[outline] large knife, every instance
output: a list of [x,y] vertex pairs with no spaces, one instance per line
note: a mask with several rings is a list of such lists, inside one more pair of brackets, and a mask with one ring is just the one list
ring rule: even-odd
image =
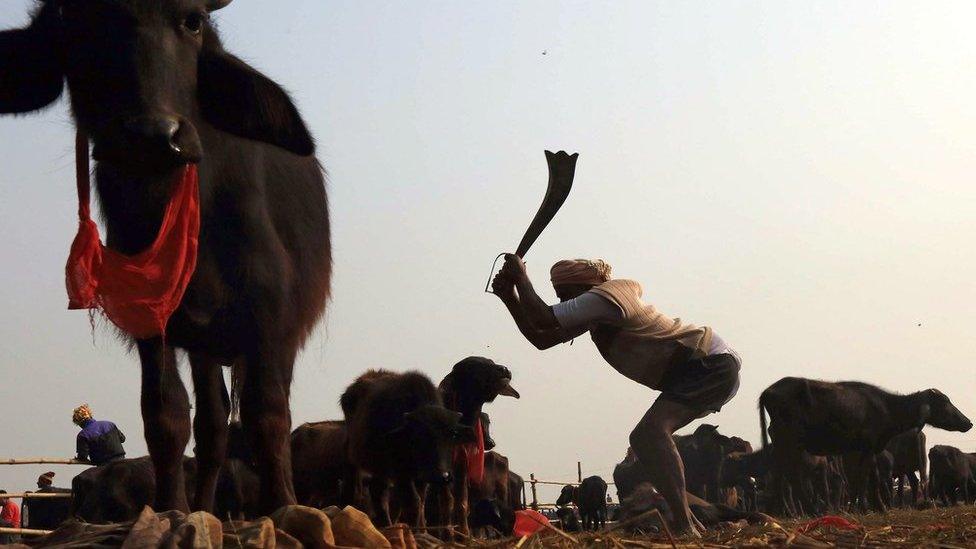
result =
[[[569,195],[573,183],[578,153],[570,155],[564,151],[555,152],[545,151],[549,172],[548,186],[541,205],[527,229],[516,249],[515,255],[524,258],[529,249],[535,242],[554,217]],[[492,294],[490,287],[492,279],[498,260],[506,254],[502,253],[495,258],[485,291]]]

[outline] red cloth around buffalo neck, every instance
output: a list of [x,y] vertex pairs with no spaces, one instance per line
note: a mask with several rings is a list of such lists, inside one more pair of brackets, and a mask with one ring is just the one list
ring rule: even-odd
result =
[[79,132],[76,142],[77,189],[79,200],[79,228],[72,244],[66,267],[66,283],[70,309],[101,309],[114,324],[134,337],[140,339],[164,335],[168,320],[179,304],[196,266],[200,220],[197,167],[191,164],[182,169],[164,213],[158,234],[149,248],[133,256],[124,255],[103,245],[100,240],[98,229],[90,215],[90,191],[87,137]]
[[476,438],[475,442],[460,444],[455,447],[454,456],[455,463],[464,464],[467,474],[468,481],[475,484],[479,484],[483,483],[485,470],[484,463],[485,450],[482,423],[480,417],[475,420],[474,430]]

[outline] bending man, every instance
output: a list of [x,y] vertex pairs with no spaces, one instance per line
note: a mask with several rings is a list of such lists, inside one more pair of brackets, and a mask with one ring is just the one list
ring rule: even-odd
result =
[[672,438],[674,432],[696,419],[718,411],[738,391],[741,362],[737,354],[710,328],[684,324],[663,314],[641,300],[642,288],[636,281],[611,279],[611,267],[602,260],[562,260],[551,268],[552,285],[561,302],[550,307],[537,294],[527,276],[524,263],[516,255],[507,255],[504,266],[492,283],[493,290],[505,304],[523,335],[541,351],[588,332],[604,359],[624,376],[661,393],[630,435],[630,444],[672,511],[673,527],[679,532],[698,535],[698,526],[688,506],[682,462]]

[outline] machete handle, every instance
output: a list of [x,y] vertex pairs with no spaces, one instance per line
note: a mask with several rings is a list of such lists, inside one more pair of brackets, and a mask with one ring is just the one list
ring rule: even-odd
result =
[[497,261],[501,258],[505,256],[508,252],[503,252],[497,255],[492,264],[491,270],[487,281],[485,289],[485,293],[489,293],[494,294],[494,292],[490,289],[492,281],[494,277],[495,271],[497,265]]

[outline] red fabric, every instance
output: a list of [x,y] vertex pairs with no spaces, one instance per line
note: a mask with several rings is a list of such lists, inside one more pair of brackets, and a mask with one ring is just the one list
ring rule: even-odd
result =
[[483,483],[485,470],[484,463],[484,458],[485,452],[483,431],[481,419],[479,417],[475,422],[474,428],[476,437],[476,441],[471,443],[460,444],[455,447],[454,454],[454,463],[465,463],[468,481],[475,484],[479,484]]
[[543,515],[537,511],[529,509],[521,510],[515,512],[515,525],[513,529],[514,536],[521,537],[533,534],[545,528],[544,525],[549,523],[548,519]]
[[805,533],[822,526],[831,526],[839,529],[854,530],[859,528],[859,526],[842,517],[837,516],[827,515],[810,521],[800,526],[797,530],[800,533]]
[[7,499],[7,503],[0,507],[0,520],[4,520],[9,522],[13,528],[21,528],[21,519],[20,510],[17,504],[12,499]]
[[197,167],[193,165],[185,166],[166,206],[157,237],[149,248],[133,256],[126,256],[101,244],[97,227],[90,217],[87,138],[79,137],[76,152],[79,204],[79,230],[72,244],[66,267],[66,283],[70,309],[85,309],[100,308],[114,324],[137,339],[163,335],[169,318],[178,306],[196,266],[200,220]]

